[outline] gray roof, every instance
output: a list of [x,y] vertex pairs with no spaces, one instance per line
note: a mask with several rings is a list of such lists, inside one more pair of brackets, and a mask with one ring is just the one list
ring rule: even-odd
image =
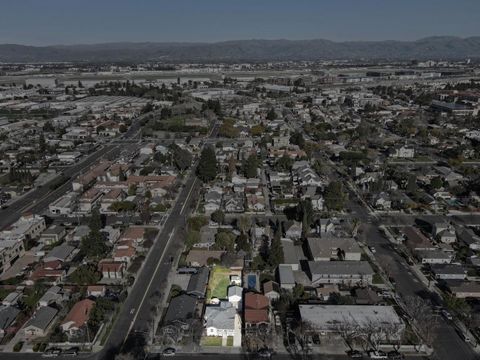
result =
[[292,269],[290,265],[280,264],[278,267],[279,278],[280,284],[295,284],[295,280]]
[[25,327],[32,326],[44,330],[48,327],[55,317],[58,311],[51,307],[48,306],[44,307],[40,307],[33,316],[29,319],[25,325]]
[[466,270],[463,266],[455,264],[432,264],[431,267],[432,271],[436,274],[450,274],[454,275],[459,274],[461,275],[466,274]]
[[295,245],[293,241],[287,238],[282,238],[281,241],[283,249],[284,257],[284,263],[287,264],[299,264],[300,260],[305,260],[306,258],[301,247],[302,246],[299,246]]
[[307,239],[309,248],[314,259],[315,258],[332,258],[332,251],[335,253],[333,257],[336,257],[336,249],[341,249],[347,253],[361,253],[361,250],[357,242],[352,238],[338,238],[332,237],[318,238],[314,238],[310,237]]
[[243,288],[239,286],[230,286],[227,291],[228,295],[226,296],[230,297],[236,295],[242,297],[243,292]]
[[171,322],[178,321],[185,321],[194,318],[196,310],[197,303],[197,299],[193,296],[182,294],[171,299],[171,300],[164,318],[164,323],[167,324]]
[[50,260],[54,259],[62,260],[60,261],[65,261],[68,257],[75,249],[76,248],[65,243],[64,243],[60,245],[55,247],[46,255],[46,259]]
[[20,312],[20,310],[14,307],[10,306],[5,306],[7,307],[0,307],[0,329],[4,330],[10,326],[15,320],[17,316]]
[[325,275],[347,275],[351,274],[366,275],[373,275],[374,272],[368,261],[309,261],[308,263],[310,271],[312,275],[318,274]]
[[206,267],[202,267],[199,271],[191,276],[187,288],[187,293],[199,297],[204,297],[206,290],[206,286],[208,282],[209,274],[209,269]]
[[378,325],[387,324],[396,324],[403,327],[403,323],[392,306],[353,305],[299,305],[300,314],[302,319],[307,319],[317,329],[333,330],[337,329],[339,324],[346,323],[350,323],[355,324],[361,327],[368,326],[373,323]]
[[220,306],[207,306],[205,309],[205,313],[206,327],[213,327],[219,329],[224,329],[235,330],[235,322],[236,310],[234,307],[226,305],[223,301]]

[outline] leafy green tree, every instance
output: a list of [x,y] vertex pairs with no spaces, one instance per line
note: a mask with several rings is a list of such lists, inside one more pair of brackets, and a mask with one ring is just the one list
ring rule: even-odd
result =
[[266,119],[269,120],[275,120],[276,116],[275,109],[272,107],[268,112],[266,116]]
[[340,211],[344,208],[347,196],[344,191],[342,183],[338,181],[332,181],[325,190],[324,198],[326,207],[330,210]]
[[297,215],[297,220],[302,222],[302,226],[304,233],[308,233],[308,231],[310,227],[313,222],[313,212],[314,214],[312,203],[310,199],[304,199],[306,200],[301,200],[297,205],[296,211]]
[[242,233],[237,237],[236,242],[236,247],[237,251],[242,250],[248,253],[251,251],[251,245],[249,241],[248,235]]
[[136,195],[137,187],[136,185],[132,184],[129,187],[128,192],[128,196],[132,196]]
[[283,247],[281,241],[281,229],[279,223],[277,223],[274,234],[271,244],[270,251],[268,255],[268,261],[269,265],[273,268],[275,268],[280,264],[284,262],[284,256]]
[[290,140],[289,140],[291,144],[297,145],[301,148],[303,149],[305,145],[305,140],[303,134],[297,131],[291,135]]
[[202,151],[197,169],[197,175],[203,182],[208,182],[214,179],[217,175],[218,168],[217,161],[214,149],[210,146],[206,146]]
[[418,188],[416,181],[416,176],[414,175],[410,175],[407,182],[406,191],[411,195],[416,195]]
[[69,277],[70,281],[80,286],[83,285],[87,285],[96,284],[101,278],[101,273],[97,269],[96,264],[91,264],[80,265]]
[[436,177],[432,179],[430,185],[433,187],[431,188],[437,189],[441,188],[443,186],[443,182],[441,178],[440,177]]
[[280,171],[285,171],[283,172],[291,171],[294,161],[293,159],[286,155],[284,155],[280,158],[279,158],[275,164],[275,168]]
[[229,231],[219,231],[216,235],[215,239],[215,243],[212,248],[216,250],[218,250],[233,251],[235,246],[235,241],[236,239],[234,234]]
[[245,177],[249,178],[253,178],[257,176],[257,170],[260,162],[256,154],[252,154],[244,161],[243,166],[243,172]]
[[180,148],[179,146],[173,143],[170,147],[170,151],[172,152],[173,161],[178,170],[185,170],[190,167],[192,160],[192,156],[190,152],[188,150]]
[[225,220],[225,216],[224,212],[220,210],[215,210],[211,215],[211,220],[217,223],[218,224],[223,224],[224,220]]

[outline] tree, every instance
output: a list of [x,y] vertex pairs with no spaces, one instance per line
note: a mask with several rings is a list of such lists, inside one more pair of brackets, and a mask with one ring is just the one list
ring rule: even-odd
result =
[[211,220],[218,224],[223,224],[224,220],[225,220],[225,216],[224,212],[220,210],[215,210],[211,215]]
[[232,251],[234,250],[235,242],[235,235],[232,233],[228,231],[222,231],[218,232],[215,238],[215,243],[212,248],[218,250]]
[[281,158],[279,158],[275,164],[276,169],[280,171],[285,171],[283,172],[291,171],[294,161],[293,159],[288,156],[284,154]]
[[325,191],[324,198],[326,207],[330,210],[340,211],[344,208],[346,200],[346,195],[343,189],[342,183],[338,181],[332,181],[327,187]]
[[442,177],[436,177],[431,180],[430,186],[431,185],[433,189],[438,189],[442,187],[443,187],[443,182],[441,178]]
[[283,247],[281,241],[281,230],[279,226],[275,229],[275,231],[274,236],[271,243],[271,246],[268,258],[269,265],[273,268],[275,268],[280,264],[284,262],[284,256]]
[[45,138],[43,133],[41,133],[39,137],[39,152],[43,154],[46,150],[46,145]]
[[301,200],[297,205],[296,211],[297,215],[297,220],[302,222],[303,233],[308,233],[310,227],[313,222],[313,208],[312,204],[311,199],[304,199],[306,200]]
[[232,155],[231,155],[228,160],[228,173],[231,178],[236,171],[236,160],[234,156]]
[[129,187],[128,192],[128,196],[134,196],[136,195],[137,187],[135,184],[131,184]]
[[245,233],[250,229],[251,225],[251,221],[250,217],[246,216],[240,216],[237,220],[237,226],[242,233]]
[[305,145],[305,140],[303,134],[297,131],[291,135],[290,140],[289,140],[291,144],[297,145],[301,148],[303,149]]
[[269,120],[275,120],[276,116],[275,110],[272,106],[268,112],[266,116],[266,119]]
[[192,160],[192,156],[190,152],[188,150],[180,148],[179,146],[173,143],[170,147],[170,148],[175,166],[180,170],[185,170],[189,168],[191,164]]
[[254,126],[250,129],[251,135],[251,136],[255,137],[258,136],[262,136],[265,132],[266,129],[265,128],[262,124],[259,124]]
[[202,151],[197,169],[197,175],[203,182],[208,182],[214,179],[217,175],[218,168],[217,163],[216,155],[215,154],[215,150],[210,146],[206,146]]
[[84,237],[81,241],[80,248],[82,252],[89,258],[94,259],[100,259],[104,257],[107,253],[109,249],[106,243],[105,239],[103,235],[100,231],[90,231],[90,233]]
[[69,276],[70,280],[80,286],[83,285],[88,285],[95,284],[102,278],[101,273],[97,269],[96,264],[89,264],[81,265]]
[[251,250],[251,246],[249,240],[248,235],[244,233],[242,233],[237,237],[236,242],[236,247],[237,251],[242,250],[246,252],[250,252]]
[[257,175],[257,170],[259,163],[259,161],[256,155],[257,154],[251,154],[246,160],[243,164],[243,168],[244,176],[248,178],[255,178]]

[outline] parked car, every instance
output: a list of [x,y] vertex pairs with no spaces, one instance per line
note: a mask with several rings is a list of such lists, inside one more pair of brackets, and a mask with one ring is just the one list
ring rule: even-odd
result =
[[387,354],[389,359],[397,360],[401,360],[404,359],[405,356],[397,351],[393,350],[395,351],[391,351]]
[[72,347],[68,349],[64,351],[63,351],[62,355],[67,356],[77,356],[79,351],[79,348],[77,347]]
[[43,352],[42,357],[58,357],[62,352],[62,350],[57,348],[48,348],[50,349],[46,349],[44,353]]
[[174,356],[176,354],[176,350],[174,348],[170,347],[169,348],[165,348],[162,353],[164,357],[165,356]]
[[263,349],[259,350],[257,354],[260,356],[258,357],[266,358],[270,358],[272,356],[272,352],[268,349]]
[[369,357],[372,359],[388,359],[388,354],[381,350],[372,350],[368,352]]
[[453,317],[452,316],[447,310],[443,309],[442,311],[441,309],[441,314],[445,319],[449,320],[453,320]]
[[347,350],[347,355],[351,358],[361,359],[363,358],[363,354],[360,351],[356,350],[349,350],[348,352]]

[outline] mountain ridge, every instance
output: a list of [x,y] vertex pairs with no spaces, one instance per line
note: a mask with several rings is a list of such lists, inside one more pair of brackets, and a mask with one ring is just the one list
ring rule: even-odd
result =
[[112,42],[91,44],[35,46],[14,44],[0,44],[0,62],[59,62],[63,61],[82,62],[104,61],[108,62],[123,61],[158,61],[173,62],[190,61],[194,62],[273,61],[304,60],[325,60],[340,59],[353,60],[357,59],[374,60],[453,59],[480,58],[480,35],[464,38],[452,36],[433,36],[411,41],[388,40],[380,41],[348,41],[338,42],[325,39],[295,40],[280,39],[272,40],[257,39],[241,40],[230,40],[219,42]]

